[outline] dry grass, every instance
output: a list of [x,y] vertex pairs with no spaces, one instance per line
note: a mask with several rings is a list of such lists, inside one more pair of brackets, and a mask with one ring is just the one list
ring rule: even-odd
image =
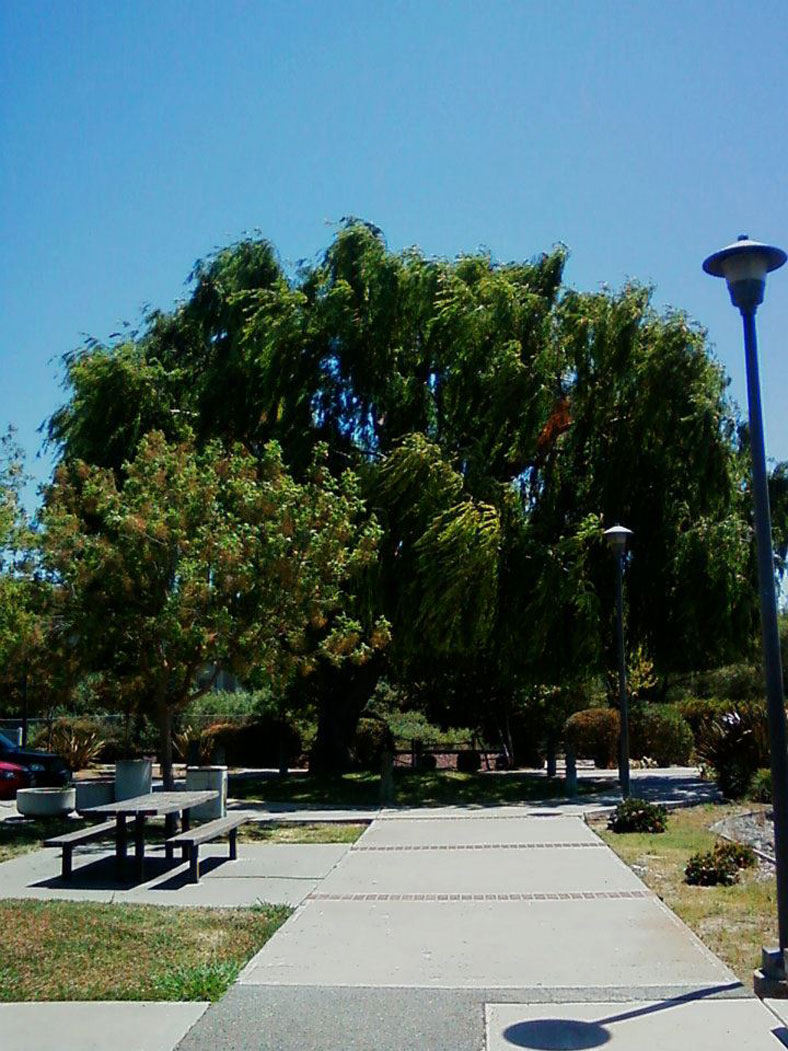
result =
[[0,922],[3,932],[4,951],[0,971],[0,1001],[51,1000],[160,1000],[215,999],[221,996],[240,969],[286,919],[291,910],[278,906],[262,906],[250,909],[182,909],[139,905],[7,900],[0,902]]
[[298,824],[258,822],[253,821],[239,828],[239,841],[303,844],[339,844],[354,843],[366,828],[366,824],[356,823],[351,824],[333,823]]
[[767,864],[741,872],[740,882],[730,887],[708,887],[690,886],[684,882],[684,868],[691,853],[712,849],[717,838],[708,827],[725,817],[751,810],[754,806],[707,805],[670,812],[667,832],[660,834],[615,834],[605,828],[604,823],[594,824],[595,830],[637,874],[704,942],[708,947],[727,963],[744,984],[751,983],[753,969],[760,965],[760,947],[776,943],[776,892],[773,868]]

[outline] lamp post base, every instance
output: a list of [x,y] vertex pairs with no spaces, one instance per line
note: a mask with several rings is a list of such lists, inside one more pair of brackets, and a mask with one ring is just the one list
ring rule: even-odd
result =
[[753,972],[753,982],[755,995],[762,999],[766,998],[775,999],[788,999],[788,979],[786,971],[785,953],[778,948],[762,948],[762,967]]

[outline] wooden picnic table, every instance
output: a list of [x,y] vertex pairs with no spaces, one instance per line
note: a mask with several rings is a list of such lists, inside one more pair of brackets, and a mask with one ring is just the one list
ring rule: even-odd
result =
[[115,837],[118,866],[124,866],[127,855],[127,819],[131,817],[134,821],[135,863],[137,877],[142,880],[144,876],[145,842],[145,822],[148,817],[165,816],[165,848],[168,861],[173,858],[173,846],[167,842],[175,833],[177,819],[180,814],[183,830],[188,832],[190,825],[190,809],[218,798],[219,791],[204,790],[200,791],[172,791],[152,792],[147,794],[93,807],[79,809],[83,816],[100,815],[111,815],[116,817]]

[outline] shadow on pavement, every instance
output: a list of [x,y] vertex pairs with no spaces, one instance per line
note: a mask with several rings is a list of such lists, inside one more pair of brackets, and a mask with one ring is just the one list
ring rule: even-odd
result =
[[515,1047],[527,1048],[536,1051],[579,1051],[604,1045],[612,1038],[607,1026],[624,1021],[663,1011],[680,1005],[715,996],[721,993],[741,988],[739,982],[731,984],[711,987],[666,1000],[659,1003],[609,1016],[590,1022],[569,1018],[539,1019],[517,1023],[506,1028],[503,1034],[506,1040]]

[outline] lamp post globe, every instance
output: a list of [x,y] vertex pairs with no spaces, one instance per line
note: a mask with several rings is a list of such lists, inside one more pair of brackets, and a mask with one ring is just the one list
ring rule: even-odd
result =
[[613,554],[620,556],[625,554],[629,538],[633,535],[632,530],[622,526],[616,525],[604,531],[604,535]]
[[618,645],[619,710],[620,722],[619,751],[619,780],[623,798],[628,798],[630,793],[630,771],[628,709],[624,628],[623,577],[625,555],[629,539],[634,532],[620,525],[616,525],[603,532],[615,561],[617,641]]
[[758,360],[755,314],[763,301],[767,274],[783,266],[788,258],[782,249],[755,241],[743,234],[738,240],[708,257],[702,265],[706,273],[726,280],[731,300],[742,316],[746,365],[750,445],[752,462],[752,485],[768,719],[774,820],[779,950],[764,950],[764,974],[767,980],[780,983],[786,992],[785,952],[788,948],[788,760],[782,667],[778,626],[776,588]]

